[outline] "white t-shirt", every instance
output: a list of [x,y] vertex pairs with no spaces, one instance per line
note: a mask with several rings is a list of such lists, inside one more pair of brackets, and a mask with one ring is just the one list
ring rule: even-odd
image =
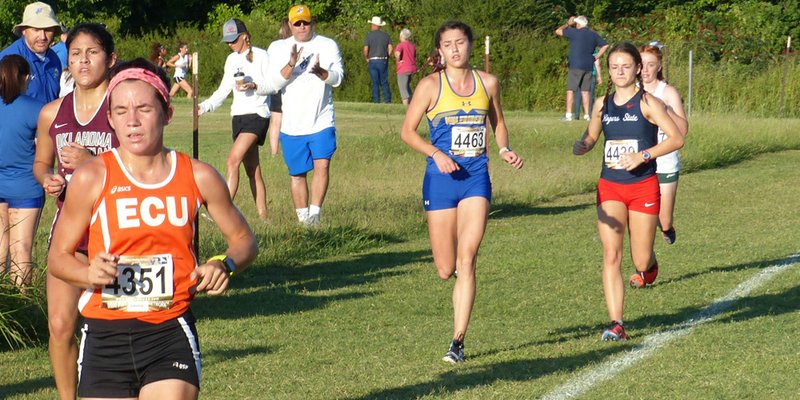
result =
[[[274,84],[274,80],[268,78],[270,67],[269,58],[265,50],[252,46],[249,51],[242,53],[233,52],[226,59],[223,75],[219,88],[207,99],[199,105],[203,112],[211,112],[219,108],[232,90],[233,92],[233,102],[231,106],[231,116],[256,114],[264,118],[269,118],[269,95],[276,93],[281,87]],[[254,82],[257,86],[256,90],[239,91],[235,89],[234,74],[240,70],[245,74],[245,82]],[[251,50],[253,54],[253,62],[249,61],[245,58]]]
[[188,53],[183,55],[178,57],[178,59],[174,63],[175,67],[174,74],[174,78],[180,78],[185,79],[189,62],[189,57]]
[[[662,174],[666,174],[678,172],[680,169],[680,157],[679,152],[677,150],[661,156],[656,159],[657,165],[657,173]],[[660,80],[652,95],[663,100],[664,92],[667,86],[667,83]],[[666,140],[667,136],[660,127],[658,130],[658,144]]]
[[[291,136],[299,136],[313,134],[334,126],[334,112],[332,88],[340,85],[344,76],[342,58],[337,43],[329,38],[315,34],[308,42],[297,42],[293,37],[273,42],[269,47],[268,51],[273,68],[271,74],[277,84],[283,85],[282,96],[282,119],[281,132]],[[280,74],[280,70],[288,63],[292,47],[295,43],[302,51],[289,80],[284,79]],[[328,71],[328,78],[324,81],[310,72],[318,58],[320,67]]]

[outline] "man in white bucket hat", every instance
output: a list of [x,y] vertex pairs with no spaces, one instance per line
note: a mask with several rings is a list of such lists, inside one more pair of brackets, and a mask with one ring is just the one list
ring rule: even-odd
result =
[[61,63],[56,53],[50,47],[56,33],[62,33],[62,27],[50,5],[40,2],[28,4],[24,11],[22,22],[13,28],[14,34],[21,37],[0,53],[0,59],[10,54],[18,54],[25,58],[30,65],[31,69],[30,79],[26,93],[27,95],[45,102],[50,102],[58,97],[60,89]]
[[382,31],[381,27],[387,24],[380,17],[375,16],[368,21],[371,25],[371,30],[367,35],[364,42],[363,53],[365,59],[368,64],[368,68],[372,83],[372,99],[373,103],[380,103],[380,91],[383,90],[384,100],[385,103],[391,103],[391,93],[388,81],[388,60],[393,48],[391,39],[387,33]]

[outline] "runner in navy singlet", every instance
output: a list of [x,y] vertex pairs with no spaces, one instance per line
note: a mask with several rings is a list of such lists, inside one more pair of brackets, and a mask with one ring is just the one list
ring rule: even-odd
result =
[[[574,155],[583,155],[594,147],[602,130],[604,136],[602,170],[597,193],[598,229],[603,248],[603,263],[602,278],[605,297],[611,324],[603,333],[602,340],[627,340],[627,335],[623,326],[623,304],[624,288],[621,271],[624,233],[629,230],[631,256],[637,272],[630,280],[631,287],[642,287],[653,283],[658,273],[658,263],[652,250],[660,203],[659,187],[656,174],[655,158],[683,147],[683,137],[660,100],[646,93],[636,85],[641,79],[642,60],[637,48],[628,42],[614,46],[608,55],[608,72],[616,91],[596,100],[588,128],[581,139],[575,142],[573,150]],[[657,135],[659,126],[668,138],[659,143]]]
[[[118,141],[108,123],[106,96],[108,70],[116,61],[113,38],[101,24],[79,24],[71,30],[66,42],[68,50],[68,68],[75,81],[75,90],[70,94],[45,105],[39,116],[34,175],[44,189],[46,194],[57,199],[57,209],[54,227],[58,219],[68,182],[75,168],[98,154],[118,146]],[[77,320],[79,289],[53,276],[48,269],[47,284],[49,339],[49,351],[57,388],[61,398],[75,398],[77,378],[77,347],[74,336]],[[87,244],[85,236],[76,253],[76,257],[86,260]],[[58,160],[58,173],[52,173],[56,156]]]

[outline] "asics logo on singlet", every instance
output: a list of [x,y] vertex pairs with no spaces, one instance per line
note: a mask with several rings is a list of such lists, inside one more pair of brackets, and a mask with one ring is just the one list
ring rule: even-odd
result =
[[111,188],[110,193],[113,194],[118,193],[127,192],[131,191],[131,186],[115,186]]
[[190,367],[186,364],[184,364],[176,361],[171,365],[174,367],[181,370],[186,370]]

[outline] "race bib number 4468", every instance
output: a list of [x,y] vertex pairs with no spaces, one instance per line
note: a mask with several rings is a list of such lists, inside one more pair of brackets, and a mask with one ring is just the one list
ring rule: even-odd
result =
[[147,312],[168,309],[172,306],[173,292],[173,262],[171,253],[147,256],[121,256],[117,264],[118,276],[112,284],[102,286],[102,302],[104,307],[129,312]]
[[638,152],[638,141],[634,139],[626,139],[624,140],[609,140],[605,141],[604,160],[606,166],[611,169],[624,169],[619,163],[621,157],[625,154]]

